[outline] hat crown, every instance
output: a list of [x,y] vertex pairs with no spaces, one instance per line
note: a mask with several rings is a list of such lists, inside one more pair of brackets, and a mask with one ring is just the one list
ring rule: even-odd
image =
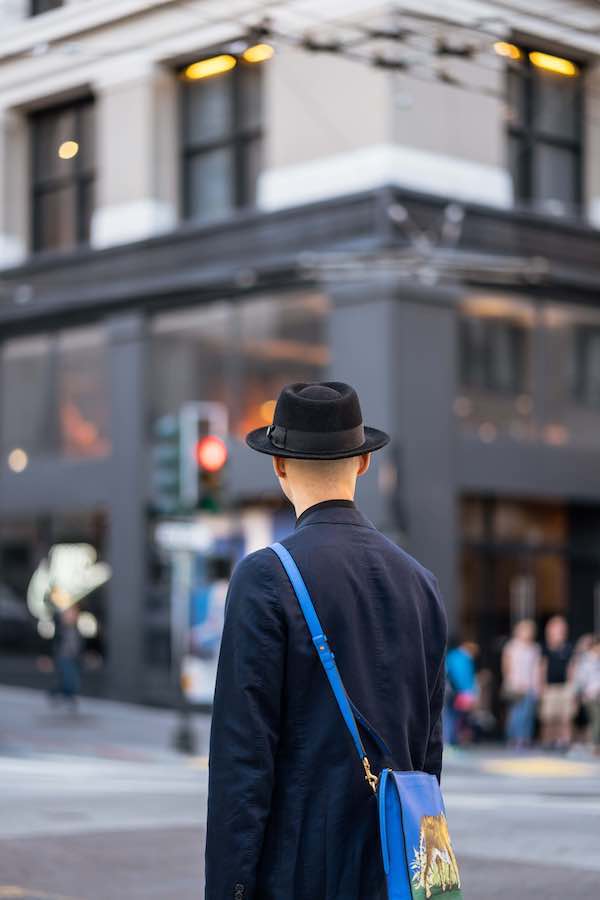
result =
[[362,414],[358,396],[354,388],[344,382],[318,382],[312,383],[298,382],[284,386],[278,398],[274,413],[273,424],[298,431],[315,432],[333,432],[356,428],[362,424]]

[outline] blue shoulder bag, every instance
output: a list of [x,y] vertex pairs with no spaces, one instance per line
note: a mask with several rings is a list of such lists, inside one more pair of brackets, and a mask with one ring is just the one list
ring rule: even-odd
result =
[[277,555],[286,571],[306,621],[315,647],[345,723],[351,735],[368,783],[377,798],[383,866],[386,876],[388,900],[428,900],[433,897],[442,897],[446,900],[462,900],[459,871],[449,835],[443,799],[436,777],[425,772],[413,771],[402,772],[385,767],[378,776],[372,772],[358,729],[356,719],[368,731],[387,757],[392,756],[384,741],[373,729],[347,695],[332,652],[313,605],[310,595],[294,559],[286,548],[276,541],[270,547]]

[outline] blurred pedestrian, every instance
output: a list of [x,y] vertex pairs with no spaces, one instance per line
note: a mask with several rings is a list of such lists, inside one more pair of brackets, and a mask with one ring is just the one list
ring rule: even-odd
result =
[[455,646],[448,652],[446,666],[446,691],[444,707],[444,734],[446,743],[453,745],[470,743],[473,737],[473,730],[471,718],[478,700],[478,686],[476,674],[475,659],[479,651],[478,645],[472,641],[466,640]]
[[541,649],[535,641],[536,625],[533,620],[525,619],[515,625],[512,638],[505,645],[502,655],[502,696],[509,706],[506,723],[506,737],[509,744],[517,748],[529,746],[533,739],[536,709],[540,688],[541,664]]
[[576,687],[580,694],[583,703],[587,711],[591,744],[595,753],[600,756],[600,635],[591,636],[587,651],[583,652],[578,662],[574,677]]
[[572,679],[574,688],[576,707],[576,712],[573,724],[573,739],[586,743],[590,724],[587,706],[583,700],[579,685],[580,681],[579,675],[581,668],[585,666],[588,658],[588,654],[594,642],[594,635],[590,633],[583,635],[576,641],[573,652],[571,664]]
[[572,738],[572,725],[576,710],[576,700],[571,667],[573,648],[568,639],[568,626],[565,617],[558,615],[553,617],[546,623],[541,672],[541,693],[540,716],[542,727],[542,744],[547,749],[565,750],[569,748]]
[[[273,456],[273,467],[283,493],[293,505],[297,516],[295,531],[282,542],[305,581],[324,632],[314,643],[288,576],[277,554],[268,547],[250,554],[235,567],[229,588],[219,657],[210,740],[206,860],[206,900],[273,898],[283,900],[383,900],[387,894],[372,781],[386,764],[440,776],[442,757],[441,713],[443,700],[446,618],[435,575],[377,531],[354,503],[356,479],[368,470],[372,453],[390,440],[384,432],[363,426],[358,395],[348,384],[328,382],[286,385],[277,401],[272,425],[251,432],[246,439],[251,448]],[[348,694],[362,714],[358,722],[366,745],[362,764],[357,758],[319,656],[331,649]],[[334,657],[321,657],[330,666]]]
[[62,700],[75,709],[80,688],[80,661],[82,646],[82,640],[77,627],[78,615],[78,608],[75,604],[55,615],[54,653],[54,663],[56,682],[51,694],[52,698]]

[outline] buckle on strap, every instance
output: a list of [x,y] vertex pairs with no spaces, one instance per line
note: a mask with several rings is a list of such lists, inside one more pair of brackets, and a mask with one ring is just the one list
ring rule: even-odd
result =
[[330,669],[334,667],[335,665],[334,661],[335,655],[329,646],[326,635],[322,634],[313,637],[313,642],[320,658],[325,668]]
[[370,765],[368,758],[365,756],[362,761],[365,772],[365,779],[376,795],[379,778],[375,774],[371,772]]

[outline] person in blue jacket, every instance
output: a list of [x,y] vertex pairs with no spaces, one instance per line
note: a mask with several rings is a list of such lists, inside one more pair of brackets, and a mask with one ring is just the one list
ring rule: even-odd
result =
[[[387,896],[378,833],[376,799],[363,771],[320,662],[287,575],[275,554],[267,547],[246,557],[236,566],[228,590],[216,682],[210,739],[207,828],[205,858],[205,900],[383,900]],[[356,480],[368,470],[372,452],[388,444],[388,434],[364,425],[358,396],[351,386],[338,382],[288,384],[278,398],[271,427],[253,430],[245,439],[251,448],[270,455],[282,491],[294,506],[297,518],[294,532],[282,542],[294,558],[304,578],[325,631],[349,696],[390,748],[389,759],[365,729],[363,737],[374,772],[386,765],[402,770],[421,769],[440,778],[442,762],[442,711],[445,681],[446,616],[436,575],[385,537],[354,503]]]
[[477,704],[478,694],[478,687],[475,661],[478,651],[477,645],[473,642],[468,640],[452,647],[447,654],[446,671],[447,685],[444,714],[444,733],[446,742],[453,745],[462,743],[471,739],[471,714]]

